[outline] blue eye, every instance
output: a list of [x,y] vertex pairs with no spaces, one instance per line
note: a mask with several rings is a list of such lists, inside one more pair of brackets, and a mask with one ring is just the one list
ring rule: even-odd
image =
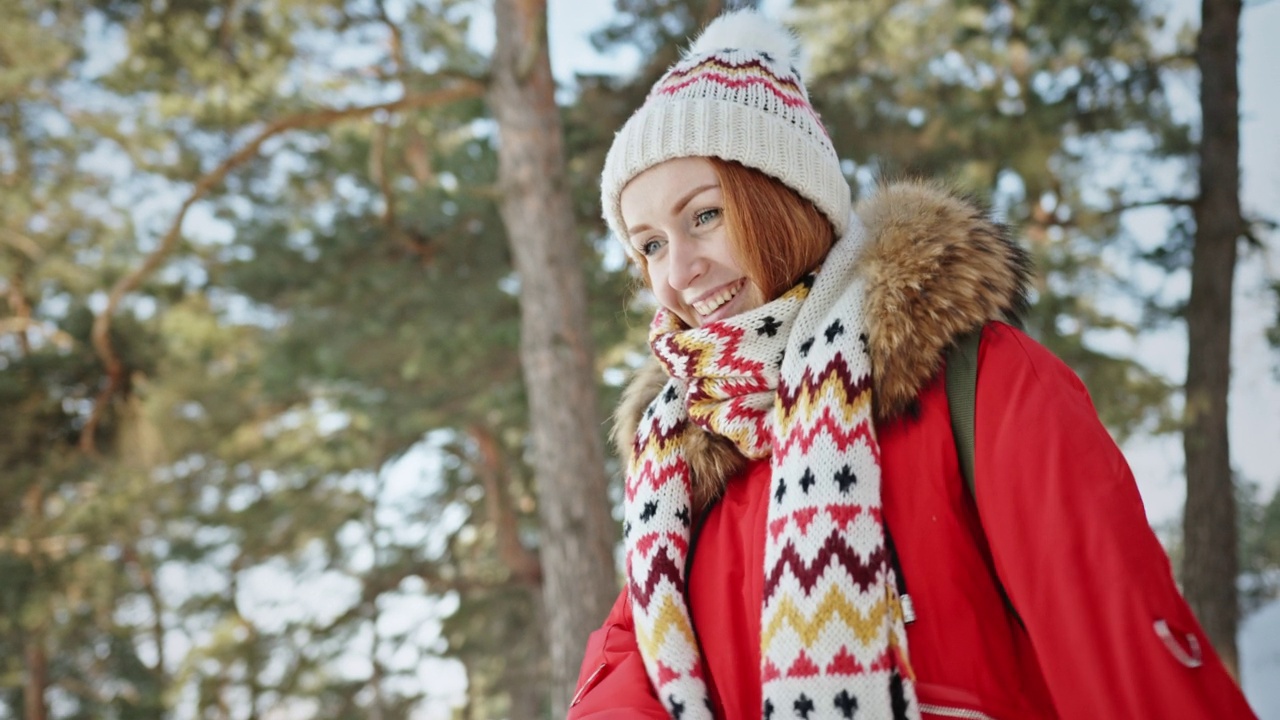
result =
[[709,208],[697,212],[694,217],[695,225],[700,226],[705,225],[715,220],[721,216],[722,211],[718,208]]
[[662,247],[662,243],[656,239],[651,239],[641,244],[638,249],[641,255],[648,257],[653,255]]

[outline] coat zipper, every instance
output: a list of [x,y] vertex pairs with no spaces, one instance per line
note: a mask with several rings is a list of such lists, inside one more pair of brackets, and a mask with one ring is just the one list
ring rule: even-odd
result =
[[570,707],[578,705],[590,689],[593,688],[607,666],[607,663],[602,662],[585,681],[580,690],[576,693],[571,702]]
[[957,718],[963,720],[996,720],[995,718],[979,711],[953,707],[920,703],[921,714],[926,713],[933,715],[950,718]]

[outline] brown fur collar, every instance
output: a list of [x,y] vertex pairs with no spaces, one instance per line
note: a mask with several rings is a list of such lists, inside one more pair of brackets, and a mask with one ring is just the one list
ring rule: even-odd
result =
[[[919,393],[941,367],[945,350],[957,337],[992,320],[1011,320],[1024,310],[1026,303],[1025,289],[1030,273],[1029,256],[1011,240],[1005,227],[991,220],[982,208],[933,184],[909,182],[888,185],[856,208],[870,239],[860,263],[868,280],[866,309],[873,380],[873,401],[877,423],[899,417],[913,405]],[[684,447],[692,476],[695,506],[701,507],[719,494],[727,480],[746,464],[730,442],[690,424]],[[630,383],[615,414],[613,437],[620,458],[628,459],[641,414],[669,379],[659,364],[651,359]]]

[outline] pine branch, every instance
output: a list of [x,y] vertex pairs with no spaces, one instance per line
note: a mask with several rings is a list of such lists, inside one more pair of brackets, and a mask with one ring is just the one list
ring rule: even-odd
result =
[[398,112],[442,105],[483,95],[486,86],[475,82],[459,82],[447,88],[408,96],[396,101],[365,106],[320,109],[288,116],[268,124],[248,143],[198,180],[155,250],[151,252],[140,266],[122,278],[112,287],[105,309],[95,317],[91,337],[94,348],[106,370],[107,382],[95,399],[93,409],[80,437],[79,448],[87,454],[96,454],[95,434],[106,405],[114,394],[124,386],[125,369],[111,342],[109,334],[113,317],[124,297],[138,288],[174,250],[181,236],[182,224],[189,209],[223,181],[230,172],[257,155],[263,144],[271,138],[289,131],[324,127],[343,121],[366,117],[379,112]]

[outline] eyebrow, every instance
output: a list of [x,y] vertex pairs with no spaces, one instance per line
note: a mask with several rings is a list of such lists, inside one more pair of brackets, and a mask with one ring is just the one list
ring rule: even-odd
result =
[[[721,187],[718,181],[699,186],[693,189],[677,200],[672,209],[671,214],[676,215],[680,213],[691,201],[694,197],[707,190]],[[642,231],[652,229],[648,224],[642,224],[626,228],[629,237]]]

